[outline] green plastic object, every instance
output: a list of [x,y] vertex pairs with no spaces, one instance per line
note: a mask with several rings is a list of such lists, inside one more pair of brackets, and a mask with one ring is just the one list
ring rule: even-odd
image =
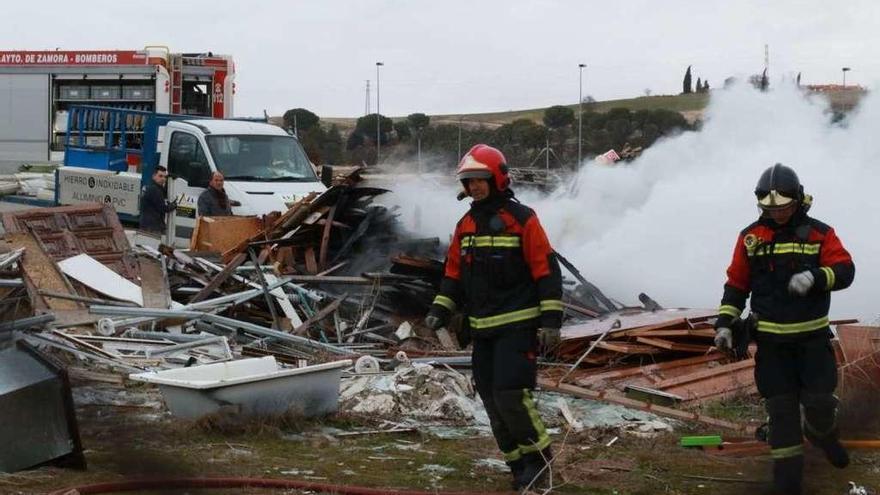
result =
[[723,441],[721,435],[710,435],[706,436],[686,436],[680,438],[680,447],[693,447],[716,446],[720,446]]

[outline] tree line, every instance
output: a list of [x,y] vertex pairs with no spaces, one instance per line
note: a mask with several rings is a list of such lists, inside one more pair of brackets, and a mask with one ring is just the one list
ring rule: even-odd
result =
[[[511,166],[525,167],[539,160],[542,165],[549,148],[552,167],[574,168],[577,161],[578,145],[578,119],[574,110],[566,105],[546,108],[540,123],[524,118],[496,127],[462,122],[458,124],[432,123],[430,117],[423,113],[414,113],[402,119],[392,119],[383,115],[371,114],[360,117],[351,132],[345,137],[336,124],[325,125],[316,114],[302,108],[288,110],[283,117],[283,126],[296,133],[313,164],[374,164],[376,160],[377,118],[379,126],[378,138],[381,143],[382,161],[414,161],[420,152],[450,163],[450,167],[456,165],[460,155],[476,143],[486,143],[501,149]],[[678,112],[662,109],[632,111],[626,108],[614,108],[604,113],[588,108],[582,114],[581,148],[585,159],[614,149],[620,151],[625,148],[648,148],[660,138],[696,128]]]

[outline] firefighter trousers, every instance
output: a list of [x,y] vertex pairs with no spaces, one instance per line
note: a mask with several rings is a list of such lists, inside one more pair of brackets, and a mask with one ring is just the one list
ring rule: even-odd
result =
[[473,338],[472,369],[476,389],[483,401],[494,437],[507,462],[516,461],[524,456],[535,455],[550,445],[550,438],[540,418],[531,391],[536,386],[537,368],[537,328],[503,330],[490,338]]
[[[765,400],[765,405],[769,418],[769,441],[774,462],[774,486],[779,493],[800,494],[803,472],[803,434],[805,428],[812,443],[820,443],[824,441],[837,442],[836,418],[837,400],[834,393],[837,383],[837,368],[834,352],[826,332],[819,331],[815,338],[794,342],[780,342],[759,338],[756,357],[755,378],[758,391]],[[802,430],[801,405],[804,411]]]

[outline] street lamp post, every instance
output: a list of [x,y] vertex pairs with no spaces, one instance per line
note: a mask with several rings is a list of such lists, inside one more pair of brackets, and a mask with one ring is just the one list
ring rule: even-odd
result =
[[581,63],[578,65],[579,69],[579,93],[578,116],[578,162],[576,168],[580,167],[582,158],[582,103],[583,99],[582,92],[582,88],[583,70],[586,66],[586,64]]
[[840,70],[842,70],[843,80],[843,88],[847,87],[846,86],[846,73],[852,69],[849,67],[844,67]]
[[377,105],[377,135],[376,144],[377,154],[376,165],[378,165],[380,157],[381,133],[381,124],[380,101],[380,93],[379,72],[379,68],[385,64],[382,62],[376,62],[376,70],[377,76],[376,83]]
[[462,127],[462,118],[460,115],[459,119],[458,132],[458,160],[461,160],[462,156],[461,151]]

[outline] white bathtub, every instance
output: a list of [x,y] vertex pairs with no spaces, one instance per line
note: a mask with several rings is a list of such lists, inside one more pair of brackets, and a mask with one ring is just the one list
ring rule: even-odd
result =
[[289,411],[307,416],[315,416],[337,411],[340,380],[343,369],[352,366],[350,359],[299,368],[281,368],[272,356],[267,356],[206,365],[129,375],[129,379],[158,385],[168,408],[176,416],[187,418],[197,418],[226,408],[245,414],[264,415],[281,414]]

